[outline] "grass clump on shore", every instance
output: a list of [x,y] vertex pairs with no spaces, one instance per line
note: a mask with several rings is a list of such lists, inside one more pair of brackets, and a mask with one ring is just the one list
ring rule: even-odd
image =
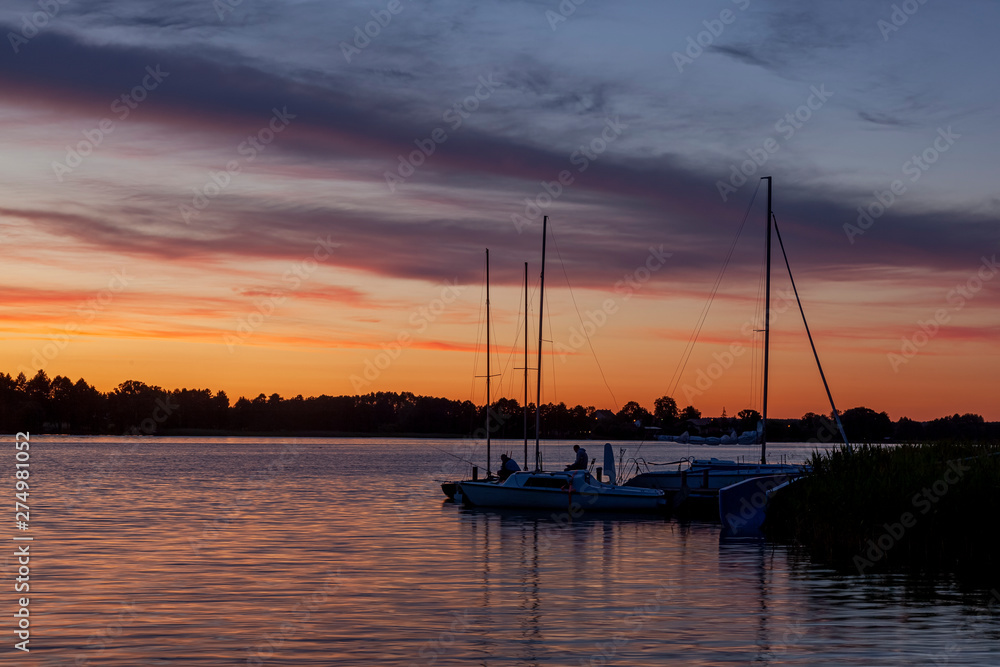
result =
[[814,557],[843,570],[862,574],[902,569],[954,573],[959,579],[986,585],[1000,581],[1000,568],[991,562],[1000,543],[997,512],[1000,507],[1000,443],[978,444],[947,444],[855,447],[851,453],[844,447],[825,454],[815,453],[810,462],[813,473],[773,496],[764,529],[770,539],[804,544]]

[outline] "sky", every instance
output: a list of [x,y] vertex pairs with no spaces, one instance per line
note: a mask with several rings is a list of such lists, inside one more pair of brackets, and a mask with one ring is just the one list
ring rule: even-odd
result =
[[[13,0],[0,8],[0,251],[0,371],[81,377],[105,391],[130,378],[169,388],[220,388],[230,396],[350,394],[389,390],[485,401],[485,248],[490,250],[493,395],[523,399],[524,263],[529,263],[530,368],[535,365],[543,214],[548,216],[542,400],[616,409],[633,400],[648,408],[665,393],[709,416],[760,407],[761,288],[766,216],[766,175],[773,178],[773,209],[815,344],[839,410],[860,406],[921,420],[970,411],[998,421],[1000,197],[996,191],[999,91],[996,82],[998,3],[984,0],[804,4],[787,0],[640,1],[283,1]],[[793,417],[830,410],[775,239],[772,261],[770,416]]]

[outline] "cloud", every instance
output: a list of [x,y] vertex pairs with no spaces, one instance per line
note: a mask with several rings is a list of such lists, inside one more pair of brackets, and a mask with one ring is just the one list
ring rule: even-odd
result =
[[[240,190],[218,198],[193,229],[182,227],[176,209],[190,195],[166,185],[136,194],[126,213],[118,200],[87,202],[70,212],[42,204],[4,209],[0,214],[27,219],[53,235],[68,236],[87,246],[180,261],[201,261],[231,257],[298,260],[326,235],[345,246],[330,264],[392,277],[438,282],[447,278],[470,283],[479,278],[479,250],[486,245],[519,259],[536,256],[538,224],[520,236],[510,220],[564,170],[575,170],[571,154],[601,134],[604,111],[613,108],[608,87],[594,81],[580,92],[545,92],[558,87],[552,74],[542,67],[506,79],[511,87],[529,91],[536,111],[586,112],[587,120],[566,131],[577,140],[552,146],[483,125],[457,130],[395,196],[386,190],[372,198],[368,209],[346,208],[331,200],[303,204]],[[338,174],[381,189],[385,173],[436,126],[394,103],[394,91],[376,89],[347,74],[270,71],[232,51],[210,48],[185,50],[86,41],[53,31],[37,35],[22,53],[0,55],[0,86],[30,102],[86,116],[139,83],[147,66],[159,66],[170,75],[143,110],[144,118],[185,136],[257,131],[276,106],[297,116],[289,129],[245,178],[263,174],[291,185],[303,173],[319,177]],[[583,286],[608,289],[642,261],[648,246],[663,244],[675,255],[657,280],[700,281],[715,273],[751,192],[748,185],[727,205],[718,198],[716,182],[726,177],[726,164],[712,171],[669,155],[643,156],[616,147],[592,162],[549,210],[565,241],[562,258],[577,270]],[[857,219],[856,207],[871,200],[870,192],[847,190],[834,184],[794,184],[778,174],[778,214],[796,264],[834,280],[862,266],[919,266],[934,270],[956,269],[991,239],[997,220],[954,209],[925,215],[891,211],[852,246],[842,228]],[[759,49],[717,45],[716,50],[736,59],[766,65]],[[510,284],[520,283],[519,261],[496,277]],[[886,124],[903,122],[889,116],[858,113],[864,120]],[[784,19],[802,27],[809,18],[800,14]],[[828,35],[827,43],[842,43],[839,30]],[[150,225],[136,226],[135,219],[151,220]]]
[[878,112],[868,112],[863,110],[859,110],[858,115],[861,119],[867,122],[878,125],[894,127],[912,127],[917,124],[903,119],[897,116]]
[[767,68],[771,65],[768,60],[760,55],[763,49],[746,46],[720,45],[712,45],[707,49],[711,52],[718,53],[732,58],[745,64]]

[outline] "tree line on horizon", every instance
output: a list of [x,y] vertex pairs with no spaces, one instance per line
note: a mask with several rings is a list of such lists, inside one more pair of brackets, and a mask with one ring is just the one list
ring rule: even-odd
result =
[[[380,392],[351,396],[281,397],[278,393],[238,399],[233,405],[225,392],[206,389],[165,389],[128,379],[109,392],[101,392],[81,378],[75,382],[64,376],[49,377],[40,369],[32,379],[0,373],[0,428],[7,432],[94,434],[182,434],[186,432],[411,435],[485,437],[486,409],[469,401],[417,395],[409,392]],[[652,413],[633,400],[617,411],[552,403],[541,405],[542,438],[651,439],[658,433],[716,435],[755,429],[761,414],[746,408],[735,415],[705,420],[693,405],[679,410],[674,398],[663,396],[655,400]],[[958,440],[1000,440],[1000,422],[987,422],[977,414],[953,415],[922,423],[904,417],[894,422],[884,413],[861,406],[841,412],[841,420],[851,442]],[[768,419],[768,441],[839,441],[831,416],[809,413],[798,419]],[[490,431],[493,438],[519,439],[524,434],[524,411],[516,399],[500,398],[490,408]],[[527,436],[534,439],[535,405],[528,404]]]

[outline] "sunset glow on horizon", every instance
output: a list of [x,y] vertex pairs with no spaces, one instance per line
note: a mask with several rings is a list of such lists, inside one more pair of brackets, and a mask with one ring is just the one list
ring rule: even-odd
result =
[[[542,215],[549,215],[543,401],[617,409],[633,399],[648,409],[665,393],[711,417],[759,405],[760,292],[766,195],[759,177],[774,176],[774,210],[813,337],[839,410],[862,406],[921,421],[969,411],[1000,421],[995,387],[1000,371],[1000,198],[996,194],[997,90],[975,72],[996,62],[996,4],[923,5],[897,30],[882,28],[892,9],[852,0],[803,14],[787,1],[585,4],[560,21],[546,14],[559,4],[443,3],[418,9],[407,2],[362,48],[354,40],[384,2],[243,4],[218,14],[209,1],[168,6],[140,1],[112,14],[70,2],[27,39],[0,48],[0,128],[6,148],[0,164],[0,247],[3,252],[0,372],[83,378],[104,392],[129,379],[172,388],[224,390],[232,401],[276,392],[284,397],[404,391],[484,403],[484,248],[490,248],[494,397],[523,398],[524,262],[529,263],[529,366],[535,366]],[[770,416],[788,418],[830,411],[775,238],[772,259]],[[748,218],[684,373],[670,384],[746,212]],[[3,34],[21,34],[35,3],[0,9]],[[963,35],[938,48],[940,34]],[[720,34],[700,37],[719,18]]]

